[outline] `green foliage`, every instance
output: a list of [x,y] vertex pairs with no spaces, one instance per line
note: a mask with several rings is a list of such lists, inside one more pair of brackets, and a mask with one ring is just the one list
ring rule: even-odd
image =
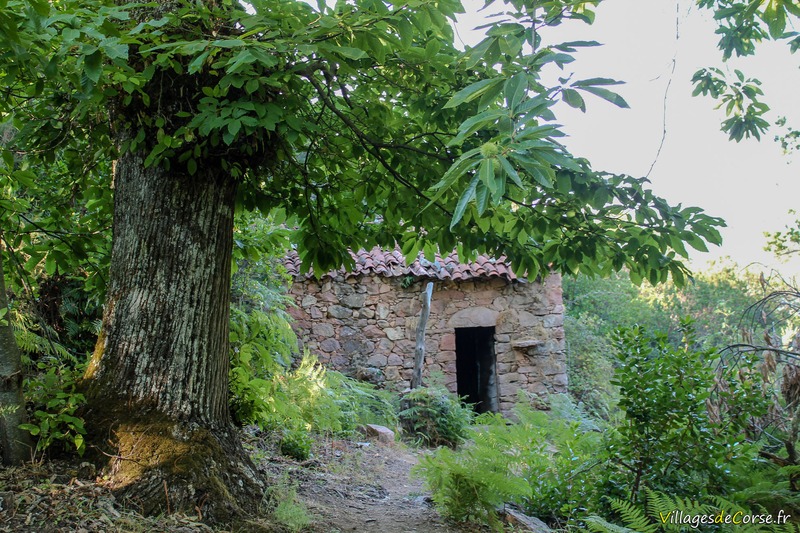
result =
[[775,136],[774,140],[780,144],[785,155],[791,154],[800,150],[800,130],[794,129],[787,127],[787,122],[786,117],[781,117],[776,121],[776,125],[780,127],[783,131]]
[[520,500],[528,494],[526,485],[519,477],[508,475],[509,458],[500,453],[492,452],[478,456],[479,451],[469,448],[456,452],[448,448],[440,448],[435,455],[422,457],[415,471],[424,477],[426,485],[432,492],[435,505],[446,516],[458,521],[468,521],[491,524],[495,529],[503,530],[497,515],[497,509],[508,501]]
[[645,487],[674,494],[691,496],[722,493],[730,488],[731,464],[752,461],[756,449],[741,441],[753,418],[765,415],[768,406],[760,386],[760,374],[740,372],[725,374],[726,383],[717,399],[722,406],[713,418],[709,411],[712,390],[719,385],[712,367],[719,355],[710,350],[696,351],[689,348],[693,341],[691,328],[686,326],[686,344],[680,348],[673,347],[663,335],[649,336],[640,328],[619,330],[614,340],[619,360],[614,382],[620,389],[620,407],[624,409],[624,419],[610,439],[609,451],[615,470],[611,472],[606,482],[608,493],[636,501]]
[[[800,18],[800,8],[794,0],[772,0],[768,2],[743,2],[736,0],[698,0],[699,6],[712,10],[718,27],[716,33],[720,36],[718,47],[722,54],[722,60],[726,61],[733,56],[748,56],[756,53],[757,44],[765,40],[784,41],[793,54],[800,46],[800,32],[786,29],[796,28]],[[693,95],[707,95],[720,102],[718,108],[724,108],[727,119],[723,121],[721,130],[729,134],[730,139],[738,142],[753,135],[757,140],[770,124],[763,118],[770,108],[759,99],[762,95],[759,80],[747,78],[740,70],[734,70],[735,79],[731,80],[718,68],[711,67],[698,70],[692,79],[695,86]]]
[[415,471],[424,477],[426,484],[432,492],[434,501],[443,513],[455,519],[485,522],[498,527],[497,509],[504,503],[515,503],[523,507],[526,512],[554,522],[566,521],[595,500],[594,487],[598,475],[596,454],[600,445],[600,435],[593,431],[581,431],[579,422],[566,420],[524,407],[517,409],[518,422],[510,423],[498,415],[482,415],[478,420],[479,425],[470,431],[471,442],[458,451],[442,448],[434,454],[423,457]]
[[[556,415],[522,409],[519,413],[520,421],[517,434],[509,443],[515,448],[520,446],[520,440],[527,434],[532,441],[547,443],[545,448],[526,450],[527,456],[523,459],[528,466],[523,476],[530,488],[529,496],[521,503],[526,512],[554,524],[565,524],[580,516],[596,504],[598,496],[596,492],[603,472],[601,446],[601,435],[593,424],[586,424],[585,418],[574,420],[560,418]],[[569,404],[568,399],[555,396],[555,400]],[[533,430],[540,427],[538,434]]]
[[[789,485],[773,486],[774,505],[765,504],[769,498],[762,492],[779,477],[759,456],[760,444],[747,441],[769,410],[772,400],[765,392],[759,359],[755,355],[739,357],[735,365],[725,361],[712,349],[696,349],[690,325],[684,323],[685,340],[678,348],[664,335],[648,335],[641,327],[618,331],[613,339],[617,357],[612,383],[618,388],[620,413],[599,424],[567,397],[552,396],[550,414],[521,407],[513,424],[493,414],[478,418],[481,425],[470,431],[470,439],[457,453],[445,448],[422,460],[418,469],[433,492],[434,500],[444,513],[460,520],[476,520],[498,526],[496,508],[503,503],[512,503],[558,527],[577,525],[590,515],[617,513],[624,527],[594,517],[585,521],[591,531],[662,531],[651,519],[660,505],[687,512],[698,507],[691,499],[714,501],[721,495],[754,508],[793,509],[793,498],[775,496]],[[762,480],[761,489],[746,489]]]
[[313,524],[312,517],[306,505],[298,498],[296,485],[289,481],[288,476],[284,475],[269,486],[267,493],[269,507],[268,512],[273,519],[289,531],[293,533],[301,531]]
[[784,330],[784,312],[746,313],[764,294],[764,286],[760,277],[729,262],[723,262],[696,274],[692,282],[684,287],[676,287],[671,281],[658,286],[636,285],[618,273],[605,279],[582,277],[564,279],[565,323],[570,393],[595,415],[608,420],[617,396],[616,388],[609,382],[616,362],[610,338],[615,328],[637,325],[648,331],[665,331],[671,343],[677,346],[682,342],[681,320],[689,316],[694,323],[696,347],[701,349],[722,348],[739,340],[741,335],[752,336],[751,329],[764,328],[779,332]]
[[28,412],[28,422],[19,426],[31,434],[36,444],[36,453],[62,452],[83,454],[85,450],[84,436],[86,432],[83,419],[76,414],[85,401],[84,396],[76,391],[76,384],[81,374],[81,366],[73,355],[57,339],[56,333],[46,326],[40,327],[31,314],[24,314],[17,307],[10,313],[6,313],[14,330],[16,341],[22,353],[22,361],[24,368],[23,392]]
[[[110,161],[91,161],[92,153],[89,149],[50,150],[59,155],[58,161],[48,164],[20,157],[12,157],[4,161],[0,160],[0,235],[6,248],[10,253],[5,265],[9,291],[24,295],[31,301],[42,298],[44,304],[50,304],[51,292],[40,287],[46,281],[79,293],[70,295],[71,300],[84,302],[87,307],[95,310],[101,305],[105,292],[110,254],[110,235],[113,202],[109,181]],[[0,141],[0,151],[4,143]]]
[[281,454],[299,461],[304,461],[310,458],[313,440],[306,429],[302,428],[292,428],[283,430],[279,447]]
[[[611,502],[611,508],[624,525],[620,526],[596,515],[589,516],[585,520],[586,531],[594,533],[647,533],[695,531],[722,531],[733,530],[751,533],[792,533],[800,531],[796,523],[779,523],[766,524],[767,519],[776,523],[780,516],[776,514],[771,515],[762,507],[746,508],[719,496],[711,497],[708,503],[702,503],[692,499],[676,497],[661,492],[648,490],[646,505],[637,505],[625,500],[616,499]],[[746,517],[755,515],[754,523],[748,523]],[[784,514],[779,518],[783,522],[789,517]]]
[[765,461],[761,461],[757,464],[752,465],[743,472],[735,472],[739,479],[746,482],[742,483],[743,487],[730,496],[732,500],[753,507],[762,508],[774,515],[781,511],[800,517],[800,495],[797,491],[792,489],[789,479],[793,476],[797,476],[800,471],[800,467],[794,465],[777,468]]
[[[587,319],[587,325],[600,336],[609,336],[617,327],[636,324],[655,331],[669,331],[671,327],[670,318],[659,303],[648,297],[648,287],[633,284],[623,272],[604,278],[581,276],[564,278],[563,283],[564,300],[567,314],[580,321]],[[675,291],[674,284],[668,290],[665,285],[659,285],[656,290]]]
[[[784,231],[771,233],[767,233],[768,242],[766,248],[777,256],[787,256],[797,254],[800,249],[800,218],[795,218],[794,223],[786,226]],[[797,212],[791,209],[789,214],[797,216]]]
[[673,342],[680,342],[681,320],[687,317],[691,318],[695,333],[695,343],[703,348],[724,347],[736,341],[743,334],[757,326],[761,328],[771,328],[780,322],[781,316],[759,317],[756,324],[746,322],[746,311],[764,296],[764,287],[758,273],[741,268],[734,263],[722,262],[696,275],[693,283],[681,289],[667,285],[657,288],[644,288],[642,296],[668,314],[671,325],[669,329]]
[[400,425],[404,433],[421,444],[428,446],[443,446],[455,447],[464,441],[467,436],[467,431],[475,416],[474,411],[460,400],[458,396],[441,387],[422,387],[413,390],[403,396],[401,403],[401,410],[398,415]]
[[564,321],[565,338],[567,339],[567,360],[569,376],[569,393],[592,414],[606,420],[610,417],[616,400],[617,390],[610,382],[614,372],[611,357],[613,349],[608,337],[598,334],[602,327],[600,319],[591,315],[580,316],[576,318],[567,314]]
[[[564,279],[564,297],[567,314],[584,323],[583,327],[599,335],[608,336],[618,327],[638,325],[650,331],[664,331],[676,346],[682,341],[681,320],[688,317],[692,319],[697,341],[702,348],[724,347],[737,340],[741,332],[753,326],[744,322],[745,311],[764,296],[764,286],[758,273],[751,272],[729,261],[724,261],[713,265],[705,271],[696,273],[691,283],[680,288],[669,282],[656,286],[636,286],[618,274],[605,279],[581,277]],[[780,323],[780,316],[767,316],[764,322],[760,316],[756,326],[770,328]]]
[[376,390],[373,386],[347,377],[340,373],[326,369],[311,355],[305,354],[295,369],[289,370],[279,368],[266,377],[252,379],[249,390],[250,418],[242,420],[248,423],[256,423],[269,429],[298,428],[321,433],[348,433],[354,431],[360,424],[375,423],[396,427],[396,412],[388,392]]
[[[347,248],[400,245],[406,257],[457,248],[463,259],[482,253],[509,257],[517,271],[533,276],[545,270],[607,274],[627,267],[634,280],[685,282],[686,242],[698,249],[720,242],[719,221],[696,209],[671,206],[644,187],[646,180],[594,171],[586,161],[572,156],[557,139],[563,135],[552,108],[557,99],[584,110],[593,97],[626,108],[624,99],[610,89],[620,82],[602,77],[580,80],[564,77],[550,87],[543,82],[542,70],[569,64],[579,49],[600,44],[592,41],[544,42],[548,29],[569,22],[592,23],[594,1],[513,2],[485,26],[485,39],[463,51],[455,47],[452,20],[464,9],[458,0],[391,5],[365,0],[344,4],[263,1],[250,4],[178,1],[168,5],[107,4],[99,0],[46,3],[29,0],[7,0],[0,13],[3,49],[0,60],[6,98],[0,108],[14,133],[4,151],[2,173],[36,184],[28,170],[46,172],[63,188],[77,170],[57,168],[57,156],[68,153],[85,168],[117,158],[119,152],[133,152],[144,167],[159,165],[186,176],[211,170],[240,183],[238,205],[248,211],[281,207],[297,218],[299,252],[306,265],[319,271],[350,262]],[[109,210],[107,186],[92,206]],[[60,258],[54,253],[44,266],[55,272]]]
[[306,506],[298,499],[296,493],[288,492],[278,503],[272,513],[275,520],[292,532],[299,532],[312,525],[313,521]]
[[768,106],[758,99],[763,93],[760,88],[761,82],[756,79],[746,79],[741,71],[735,69],[736,81],[729,82],[722,70],[715,68],[707,68],[699,71],[693,76],[692,81],[695,85],[693,95],[708,95],[719,101],[718,108],[724,108],[725,113],[728,117],[722,124],[721,130],[729,134],[729,139],[738,142],[745,138],[755,137],[760,140],[760,136],[769,128],[770,123],[762,117],[770,110]]
[[53,358],[36,363],[36,374],[29,374],[24,383],[25,396],[30,412],[29,423],[23,424],[20,427],[30,432],[36,442],[36,452],[52,451],[55,447],[58,451],[83,455],[85,448],[84,437],[86,433],[83,419],[75,415],[85,400],[84,396],[76,391],[76,383],[80,376],[79,372],[63,365]]
[[234,419],[240,423],[251,423],[264,416],[264,412],[268,410],[264,404],[265,387],[270,376],[283,373],[285,368],[290,364],[292,355],[297,349],[297,340],[283,311],[277,310],[266,312],[259,309],[253,309],[248,312],[234,306],[231,311],[231,322],[230,337],[231,341],[230,398],[231,408]]

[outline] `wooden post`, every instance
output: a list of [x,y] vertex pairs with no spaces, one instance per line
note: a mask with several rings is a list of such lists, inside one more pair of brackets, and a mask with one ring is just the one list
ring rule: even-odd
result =
[[422,372],[425,356],[425,331],[430,312],[430,305],[433,288],[433,282],[428,282],[425,292],[425,296],[416,335],[416,342],[414,366],[411,383],[411,390],[422,386]]

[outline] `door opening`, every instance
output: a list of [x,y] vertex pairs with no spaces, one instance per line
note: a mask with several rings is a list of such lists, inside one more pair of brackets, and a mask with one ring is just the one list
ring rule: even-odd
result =
[[474,404],[474,408],[478,413],[498,411],[498,406],[496,378],[496,358],[494,344],[495,327],[455,328],[456,340],[456,352],[457,392],[459,396],[464,396],[469,403]]

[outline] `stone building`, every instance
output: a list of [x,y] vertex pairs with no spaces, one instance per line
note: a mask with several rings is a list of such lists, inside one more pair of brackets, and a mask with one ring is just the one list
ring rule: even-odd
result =
[[290,311],[295,319],[294,327],[301,344],[331,368],[399,390],[409,387],[414,358],[415,342],[426,282],[435,282],[425,340],[426,352],[424,377],[433,372],[441,374],[448,389],[468,398],[479,411],[500,411],[507,414],[516,400],[520,389],[538,394],[567,392],[561,280],[560,275],[550,275],[542,281],[528,281],[517,278],[505,263],[481,257],[471,264],[460,264],[455,253],[431,263],[422,258],[407,266],[400,251],[385,252],[377,248],[353,254],[355,266],[352,272],[331,271],[320,279],[299,275],[299,260],[295,253],[286,258],[286,266],[294,280],[291,292],[298,306]]

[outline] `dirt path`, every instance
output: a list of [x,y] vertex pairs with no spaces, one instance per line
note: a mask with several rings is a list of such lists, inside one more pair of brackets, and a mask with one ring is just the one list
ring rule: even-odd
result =
[[417,463],[417,453],[398,444],[358,443],[334,440],[324,444],[317,450],[316,461],[310,462],[309,466],[287,470],[284,464],[284,472],[289,472],[289,479],[298,485],[298,494],[314,517],[313,531],[321,533],[368,532],[425,533],[462,533],[466,530],[448,523],[435,511],[424,493],[423,481],[409,476],[411,467]]

